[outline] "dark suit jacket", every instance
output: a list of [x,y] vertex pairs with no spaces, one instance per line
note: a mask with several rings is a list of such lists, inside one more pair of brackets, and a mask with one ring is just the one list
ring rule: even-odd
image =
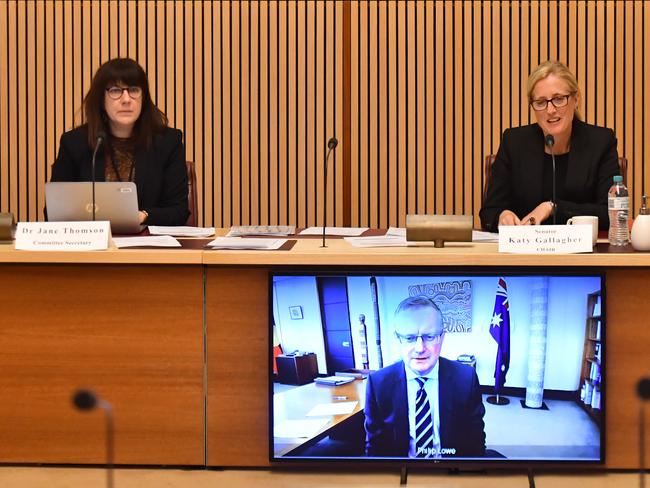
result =
[[[456,456],[483,456],[485,452],[485,438],[483,417],[485,413],[476,372],[469,366],[439,357],[439,398],[440,436],[441,448],[456,448]],[[365,419],[366,435],[366,455],[373,456],[408,457],[409,447],[409,427],[406,376],[404,363],[400,361],[368,376],[366,387]]]
[[[135,183],[137,187],[139,209],[147,211],[149,216],[145,223],[151,225],[184,225],[189,215],[188,200],[188,186],[185,159],[185,151],[182,141],[182,131],[166,127],[163,132],[155,135],[150,148],[139,150],[135,156]],[[51,181],[92,181],[92,149],[88,146],[86,125],[62,134],[57,158],[52,167]],[[104,152],[99,148],[96,161],[96,181],[105,181],[105,161]]]
[[[544,136],[540,127],[536,124],[505,130],[492,170],[492,178],[480,214],[481,224],[484,229],[494,232],[498,231],[498,221],[500,213],[507,209],[512,211],[521,219],[543,201],[542,192],[542,179],[544,159]],[[619,174],[619,167],[617,161],[616,140],[612,130],[587,124],[574,118],[572,131],[568,165],[565,184],[565,194],[571,196],[569,200],[557,200],[556,224],[564,224],[568,218],[578,215],[598,215],[600,230],[607,230],[609,226],[607,207],[607,191],[613,183],[613,176]]]

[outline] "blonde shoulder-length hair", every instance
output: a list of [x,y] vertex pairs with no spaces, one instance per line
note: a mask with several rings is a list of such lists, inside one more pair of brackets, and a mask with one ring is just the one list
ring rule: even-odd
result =
[[[529,103],[532,102],[532,95],[535,85],[540,81],[552,74],[564,80],[567,84],[571,93],[578,96],[578,101],[580,101],[580,89],[575,75],[570,71],[566,65],[558,61],[548,60],[535,68],[528,78],[527,87],[527,94]],[[578,103],[575,108],[574,115],[577,119],[581,120],[581,116]]]

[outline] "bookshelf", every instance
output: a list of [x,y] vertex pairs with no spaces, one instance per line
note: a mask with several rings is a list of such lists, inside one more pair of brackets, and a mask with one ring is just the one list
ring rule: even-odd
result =
[[587,294],[587,315],[586,319],[584,347],[581,372],[581,384],[580,397],[576,400],[600,425],[601,417],[601,372],[603,353],[603,346],[601,340],[603,331],[601,291]]

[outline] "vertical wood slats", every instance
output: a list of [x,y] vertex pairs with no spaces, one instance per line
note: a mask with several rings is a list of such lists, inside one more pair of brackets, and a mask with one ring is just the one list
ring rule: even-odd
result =
[[[42,219],[44,183],[48,179],[62,133],[80,123],[82,99],[99,64],[115,56],[133,56],[147,71],[155,103],[169,116],[170,124],[184,131],[187,158],[197,163],[200,224],[226,226],[233,224],[294,224],[302,226],[321,224],[323,199],[322,169],[327,139],[334,135],[342,139],[342,29],[341,4],[332,0],[207,1],[82,0],[0,0],[0,211],[11,211],[19,221]],[[340,161],[330,161],[328,192],[328,223],[342,225],[343,216]]]
[[479,213],[482,185],[482,159],[497,149],[502,129],[534,121],[526,102],[526,78],[533,67],[549,57],[561,59],[577,74],[582,91],[584,120],[615,129],[619,153],[629,159],[628,179],[635,215],[649,183],[645,170],[648,98],[645,71],[649,54],[645,32],[650,16],[647,2],[548,0],[410,2],[367,0],[303,2],[299,0],[240,1],[32,0],[0,0],[0,210],[13,212],[20,221],[42,219],[43,188],[56,154],[60,135],[80,121],[80,104],[98,64],[114,56],[134,56],[146,69],[157,104],[185,134],[187,157],[196,161],[202,225],[261,224],[318,225],[322,220],[323,188],[322,166],[327,138],[336,134],[341,143],[331,159],[328,186],[328,223],[375,226],[404,225],[406,213]]
[[[526,82],[529,72],[540,62],[552,58],[566,62],[577,75],[582,91],[582,114],[588,123],[612,127],[617,134],[619,155],[629,158],[628,179],[635,215],[649,183],[645,174],[646,106],[644,69],[646,58],[645,23],[650,12],[646,2],[513,1],[509,2],[382,2],[369,0],[352,3],[351,48],[355,61],[352,82],[352,159],[351,212],[353,225],[389,226],[404,225],[406,213],[473,213],[477,225],[483,181],[482,162],[486,155],[496,152],[503,129],[535,121],[526,101]],[[412,81],[421,79],[426,88],[422,94]],[[370,174],[380,174],[379,179],[366,177]],[[373,38],[378,30],[380,43]],[[427,142],[420,152],[421,140]],[[376,139],[367,135],[377,133]]]

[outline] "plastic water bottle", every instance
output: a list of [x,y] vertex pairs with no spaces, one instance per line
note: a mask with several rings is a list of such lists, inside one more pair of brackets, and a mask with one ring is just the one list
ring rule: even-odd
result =
[[622,180],[622,176],[617,175],[612,178],[614,182],[608,192],[608,211],[610,224],[608,237],[610,245],[617,246],[623,246],[629,244],[630,238],[628,223],[629,215],[629,196],[628,191]]

